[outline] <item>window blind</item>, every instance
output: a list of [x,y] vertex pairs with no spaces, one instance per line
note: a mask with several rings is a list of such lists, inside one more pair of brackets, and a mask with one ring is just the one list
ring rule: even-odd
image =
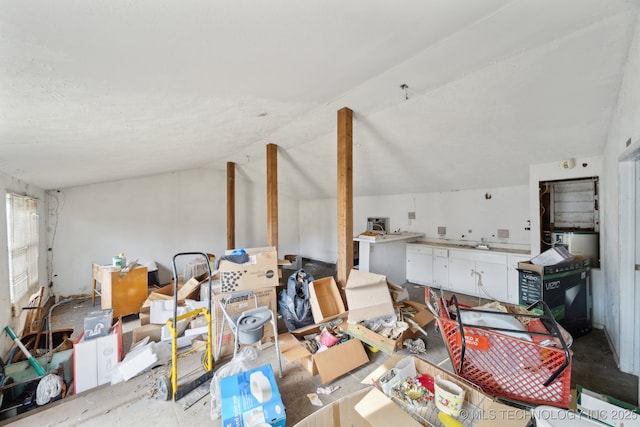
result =
[[6,198],[7,224],[8,252],[9,256],[10,294],[11,302],[16,303],[29,292],[30,288],[38,284],[38,261],[39,233],[37,207],[37,198],[11,193],[7,193]]

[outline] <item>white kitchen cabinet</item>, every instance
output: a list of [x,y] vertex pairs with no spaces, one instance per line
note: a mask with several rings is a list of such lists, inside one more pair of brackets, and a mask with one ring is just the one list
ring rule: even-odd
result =
[[509,297],[508,302],[515,304],[519,304],[519,273],[517,269],[519,262],[525,262],[530,260],[532,258],[530,256],[518,255],[510,254],[508,264],[508,289]]
[[419,244],[406,244],[406,279],[408,282],[425,285],[431,285],[433,281],[433,249],[432,247]]
[[414,242],[406,245],[406,277],[409,282],[428,285],[459,293],[516,304],[518,304],[518,273],[517,268],[518,262],[530,260],[530,255],[521,251],[493,249],[489,251],[456,245],[421,243]]
[[433,286],[445,289],[449,289],[449,255],[447,249],[437,248],[433,248]]
[[507,282],[508,270],[506,263],[506,255],[503,263],[486,262],[478,261],[476,263],[476,275],[481,281],[482,287],[478,286],[480,297],[493,299],[503,302],[508,302],[509,298],[509,290]]
[[449,269],[450,280],[449,289],[456,292],[507,302],[509,298],[508,281],[507,255],[496,253],[484,253],[477,250],[451,250],[449,256],[450,271]]

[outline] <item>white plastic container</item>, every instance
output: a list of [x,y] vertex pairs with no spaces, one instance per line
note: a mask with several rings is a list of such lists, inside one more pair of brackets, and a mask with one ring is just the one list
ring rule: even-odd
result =
[[386,395],[390,397],[393,387],[409,378],[418,376],[415,368],[415,364],[412,357],[405,357],[396,364],[394,368],[391,369],[384,375],[379,380],[381,388]]

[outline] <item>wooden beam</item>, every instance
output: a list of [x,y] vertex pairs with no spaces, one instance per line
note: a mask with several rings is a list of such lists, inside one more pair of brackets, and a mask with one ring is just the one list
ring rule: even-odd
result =
[[235,162],[227,162],[227,249],[235,249]]
[[267,165],[266,163],[267,185],[267,246],[273,246],[277,248],[278,244],[278,190],[277,167],[277,152],[278,146],[275,144],[267,144],[266,149]]
[[350,272],[353,266],[353,157],[352,110],[345,107],[337,111],[337,227],[338,237],[337,281],[340,288],[345,286]]

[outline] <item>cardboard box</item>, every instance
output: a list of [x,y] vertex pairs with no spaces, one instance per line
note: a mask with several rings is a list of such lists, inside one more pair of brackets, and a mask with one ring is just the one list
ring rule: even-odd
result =
[[591,330],[592,308],[590,281],[590,258],[577,257],[573,260],[549,266],[536,265],[526,262],[518,263],[519,304],[524,305],[529,305],[540,300],[544,301],[550,308],[556,320],[569,332],[576,338]]
[[[220,327],[223,321],[223,314],[220,303],[225,301],[230,295],[230,293],[222,293],[217,286],[213,288],[212,303],[212,331],[213,339],[212,343],[214,356],[218,360],[218,350],[220,335]],[[267,287],[253,290],[258,300],[258,307],[267,306],[277,315],[276,287]],[[246,297],[227,301],[226,309],[227,313],[231,316],[256,307],[253,298]],[[222,347],[220,357],[233,354],[234,335],[226,322],[222,334]],[[274,334],[273,328],[270,322],[266,323],[264,329],[264,333],[261,342],[265,343],[269,341],[273,338]]]
[[569,252],[564,246],[555,246],[536,256],[531,259],[530,262],[535,265],[542,266],[551,266],[560,263],[568,262],[574,259],[574,255]]
[[524,270],[534,272],[540,275],[548,275],[561,273],[591,266],[590,265],[590,258],[580,256],[576,256],[571,260],[547,266],[536,265],[531,262],[518,262],[518,270]]
[[145,325],[150,324],[150,313],[140,313],[139,316],[140,321],[141,325]]
[[[427,308],[425,304],[418,303],[413,301],[403,301],[395,306],[399,307],[403,312],[402,307],[405,306],[411,307],[411,311],[416,313],[412,316],[404,315],[404,320],[410,319],[423,329],[428,324],[435,320],[435,318],[431,311]],[[408,322],[411,330],[415,332],[419,332],[419,329],[410,322]]]
[[161,331],[164,325],[158,324],[146,324],[132,329],[132,347],[137,343],[148,336],[151,341],[159,342],[161,339]]
[[398,338],[394,339],[384,336],[365,327],[362,323],[348,324],[348,333],[355,338],[380,350],[387,354],[392,354],[396,351],[403,348],[404,340],[416,337],[420,331],[419,329],[434,320],[434,318],[430,311],[424,305],[410,301],[405,301],[397,305],[398,308],[404,305],[411,307],[411,311],[415,313],[414,317],[410,318],[416,325],[412,325],[409,321],[409,329],[405,330]]
[[[198,299],[200,287],[202,283],[208,283],[208,275],[201,275],[190,279],[184,284],[182,276],[179,277],[178,282],[178,305],[184,304],[186,299]],[[154,301],[165,301],[174,300],[174,283],[170,283],[151,292],[141,306],[140,313],[149,313],[151,304]]]
[[317,279],[309,283],[309,297],[314,323],[318,324],[328,319],[345,312],[346,310],[340,294],[339,289],[333,277]]
[[[482,427],[498,425],[505,427],[523,427],[527,425],[531,417],[528,411],[499,403],[479,390],[477,386],[427,361],[413,357],[417,373],[426,374],[434,378],[437,376],[455,383],[465,390],[465,401],[468,408],[478,408],[475,412],[465,412],[470,417],[474,417],[476,427]],[[423,425],[417,421],[377,388],[371,388],[367,394],[354,406],[354,410],[360,414],[372,427],[386,427],[390,425],[418,427]],[[362,381],[362,384],[371,384],[377,380],[406,356],[392,356]],[[425,420],[427,425],[440,425],[437,415],[438,411],[434,409],[433,411],[414,412],[421,420]]]
[[[335,345],[323,351],[311,354],[301,342],[307,335],[320,333],[320,325],[312,325],[279,336],[279,347],[282,354],[288,362],[299,361],[306,370],[313,376],[319,374],[323,384],[329,382],[368,362],[369,358],[361,342],[354,338],[346,342]],[[346,318],[346,312],[341,318]],[[341,326],[346,326],[345,322]]]
[[112,315],[113,309],[104,309],[106,310],[94,311],[89,313],[84,319],[84,338],[88,340],[107,335],[109,332],[112,325]]
[[[169,319],[173,319],[174,313],[174,300],[157,300],[151,302],[150,319],[150,324],[165,324]],[[177,306],[177,315],[180,316],[187,313],[187,307],[181,306]]]
[[387,284],[386,276],[352,269],[346,284],[345,288],[348,310],[348,323],[356,323],[365,320],[394,314],[394,309],[391,296]]
[[594,392],[578,385],[577,390],[577,408],[579,413],[595,419],[606,425],[618,427],[640,427],[640,407],[619,400],[607,395]]
[[[367,387],[352,393],[326,405],[322,408],[308,416],[294,425],[294,427],[369,427],[372,425],[362,417],[354,408],[357,403],[371,390]],[[400,424],[391,424],[395,426]]]
[[[276,247],[265,247],[263,248],[251,248],[245,249],[250,259],[246,263],[240,264],[225,260],[220,260],[218,273],[220,278],[221,290],[224,293],[242,290],[254,289],[258,289],[266,287],[277,287],[279,283],[278,276],[278,263]],[[229,254],[233,251],[229,250],[225,253]]]
[[122,359],[123,355],[123,346],[121,325],[119,321],[111,328],[111,332],[105,336],[89,340],[85,340],[82,334],[74,344],[74,388],[76,394],[89,389],[93,388],[111,381],[111,372]]
[[285,427],[286,421],[285,410],[273,372],[271,365],[267,364],[220,380],[221,400],[221,424],[226,427],[249,427],[262,426]]
[[387,280],[387,285],[392,298],[394,304],[397,303],[410,300],[410,296],[408,290],[404,287],[393,283]]

